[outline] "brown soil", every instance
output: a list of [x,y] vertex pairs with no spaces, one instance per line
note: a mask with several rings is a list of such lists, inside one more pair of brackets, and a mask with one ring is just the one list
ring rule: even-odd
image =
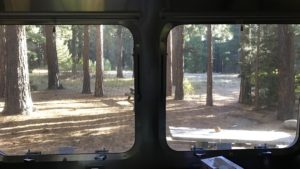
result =
[[211,107],[205,106],[205,99],[199,98],[198,99],[192,98],[188,98],[182,101],[176,101],[170,98],[169,99],[167,105],[167,138],[169,146],[173,149],[185,151],[190,149],[192,145],[198,144],[194,141],[186,140],[174,140],[171,136],[168,126],[177,127],[193,128],[202,129],[217,129],[240,130],[263,131],[279,131],[287,133],[295,137],[296,131],[294,130],[288,130],[283,127],[282,121],[276,120],[276,110],[265,109],[259,110],[254,110],[253,107],[239,104],[235,100],[225,99],[221,99],[215,94],[215,106]]
[[[116,97],[112,97],[96,98],[92,95],[85,95],[68,90],[60,90],[56,91],[45,91],[32,93],[34,104],[36,111],[30,115],[6,116],[0,116],[0,150],[10,154],[25,154],[29,148],[32,151],[40,151],[45,154],[55,154],[59,152],[59,148],[64,147],[74,147],[74,153],[93,153],[95,150],[105,148],[112,152],[123,152],[129,150],[134,143],[134,122],[133,101],[128,101],[126,96]],[[203,128],[240,129],[285,131],[291,133],[295,132],[283,130],[280,121],[275,120],[275,112],[268,110],[255,111],[250,107],[243,106],[232,101],[228,102],[221,101],[217,101],[213,107],[206,107],[201,99],[190,97],[183,101],[175,101],[171,98],[167,99],[167,137],[170,137],[168,126]],[[172,148],[179,150],[188,150],[191,144],[180,143],[171,141],[169,144]],[[0,112],[3,107],[3,100],[0,100]]]
[[[93,95],[85,95],[67,90],[52,91],[33,92],[33,100],[36,111],[31,114],[26,116],[22,115],[14,116],[0,116],[0,146],[2,151],[8,154],[25,154],[29,148],[32,151],[40,151],[47,154],[54,154],[58,153],[60,147],[73,147],[76,153],[92,153],[96,150],[105,148],[113,152],[121,152],[129,150],[132,146],[134,142],[134,117],[132,103],[128,102],[126,97],[95,98]],[[3,102],[0,102],[0,111],[3,106]]]

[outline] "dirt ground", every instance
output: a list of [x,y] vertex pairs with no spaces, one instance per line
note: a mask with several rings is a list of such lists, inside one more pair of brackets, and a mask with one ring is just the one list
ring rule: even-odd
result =
[[187,140],[183,141],[180,141],[172,139],[168,126],[177,127],[182,127],[194,129],[194,128],[201,129],[214,129],[218,128],[222,130],[237,130],[260,131],[273,131],[284,132],[292,136],[295,136],[295,130],[288,130],[283,127],[282,121],[276,120],[276,112],[274,111],[266,110],[254,111],[252,107],[243,105],[237,103],[233,103],[220,106],[207,107],[203,104],[195,104],[195,101],[179,101],[169,100],[169,105],[167,115],[167,138],[169,146],[173,149],[178,150],[190,150],[191,146],[197,143]]
[[[126,96],[122,96],[124,91],[128,89],[128,83],[122,83],[123,88],[117,87],[123,91],[118,91],[119,96],[112,95],[101,98],[96,98],[92,95],[84,95],[79,92],[69,89],[53,91],[47,90],[36,91],[32,92],[33,101],[36,111],[29,115],[7,116],[0,116],[0,150],[8,154],[25,154],[29,149],[32,151],[40,151],[45,154],[56,154],[70,148],[74,149],[74,153],[92,153],[96,150],[105,148],[112,152],[123,152],[128,150],[134,145],[134,122],[133,101],[128,101]],[[167,118],[166,125],[167,139],[171,148],[178,150],[189,150],[192,143],[180,142],[168,139],[170,136],[169,126],[199,128],[242,129],[253,130],[276,131],[283,131],[288,133],[294,135],[296,131],[283,129],[282,122],[276,120],[276,110],[265,110],[255,111],[250,107],[238,104],[237,101],[239,90],[239,83],[236,75],[225,76],[221,75],[214,78],[214,107],[209,107],[205,106],[205,82],[201,80],[206,78],[202,75],[196,76],[191,74],[186,76],[194,86],[199,85],[202,87],[194,90],[194,94],[186,95],[185,100],[180,101],[176,101],[171,97],[167,97]],[[0,111],[2,111],[4,105],[3,98],[0,102]],[[192,81],[197,77],[200,81]]]
[[[25,154],[29,148],[32,151],[40,151],[46,153],[55,154],[59,152],[59,148],[66,147],[73,147],[75,153],[92,153],[96,150],[105,148],[113,152],[123,152],[128,150],[133,146],[134,140],[134,116],[132,103],[127,101],[126,97],[95,98],[93,95],[84,95],[67,90],[60,90],[56,91],[32,92],[33,100],[36,111],[27,116],[17,115],[19,116],[0,116],[0,146],[2,151],[8,154]],[[0,102],[0,111],[3,106],[3,102]]]
[[213,78],[213,96],[214,106],[212,107],[205,106],[206,100],[206,74],[190,74],[186,73],[185,78],[189,80],[193,85],[195,89],[194,93],[188,95],[181,101],[176,101],[169,97],[167,104],[167,122],[166,120],[167,128],[167,138],[169,146],[173,149],[178,150],[190,150],[191,146],[195,144],[195,142],[187,140],[181,141],[172,139],[169,128],[167,127],[180,127],[202,129],[214,129],[216,128],[232,130],[264,131],[283,132],[295,137],[295,130],[288,130],[283,127],[283,122],[276,120],[276,108],[272,108],[257,110],[255,110],[250,106],[238,104],[240,79],[239,79],[238,74],[218,74],[214,73]]

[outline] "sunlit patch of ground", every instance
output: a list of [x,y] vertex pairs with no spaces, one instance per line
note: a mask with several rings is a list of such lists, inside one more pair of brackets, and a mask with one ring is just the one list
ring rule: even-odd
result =
[[[178,101],[173,100],[173,97],[167,97],[167,125],[166,130],[169,145],[172,149],[179,150],[190,150],[191,146],[196,142],[188,139],[178,140],[174,140],[171,135],[169,127],[183,127],[187,128],[210,129],[220,128],[222,130],[268,131],[273,131],[284,132],[295,137],[296,130],[287,130],[282,127],[282,121],[276,120],[276,110],[264,110],[254,111],[252,107],[244,105],[238,104],[239,90],[240,80],[237,74],[213,74],[214,81],[213,86],[213,107],[209,107],[205,105],[206,101],[206,74],[192,74],[186,73],[184,78],[189,80],[193,87],[192,94],[186,94],[184,100]],[[293,140],[292,138],[291,143],[292,145]]]
[[[225,131],[230,130],[257,131],[283,132],[287,135],[291,135],[288,142],[291,144],[293,143],[293,139],[296,134],[296,130],[287,130],[282,127],[282,121],[276,120],[276,111],[265,110],[255,111],[250,107],[236,103],[234,103],[223,105],[219,105],[211,107],[206,106],[202,102],[189,100],[179,101],[175,101],[170,98],[167,103],[167,115],[166,128],[167,138],[170,138],[168,143],[171,148],[177,150],[190,150],[192,145],[196,144],[195,139],[181,138],[182,139],[175,138],[177,139],[172,138],[169,127],[178,127],[202,129],[220,129]],[[269,144],[275,144],[274,141]],[[254,140],[256,136],[253,135]],[[261,138],[257,138],[258,141]],[[251,143],[252,141],[248,141]]]
[[[82,80],[80,75],[72,76],[70,72],[63,74],[62,82],[66,90],[46,90],[47,76],[47,72],[41,70],[35,71],[30,75],[34,85],[37,85],[38,91],[32,91],[33,101],[36,111],[29,115],[25,116],[21,115],[15,116],[0,116],[0,150],[10,154],[25,154],[29,148],[33,151],[41,151],[45,154],[54,154],[58,153],[61,147],[70,147],[74,148],[75,153],[93,153],[95,150],[105,148],[112,152],[123,152],[130,149],[134,143],[134,123],[133,100],[128,101],[124,94],[128,92],[133,83],[132,72],[125,72],[125,79],[115,79],[115,72],[106,72],[104,81],[105,97],[101,98],[96,98],[91,94],[80,94]],[[191,93],[185,95],[185,100],[179,101],[175,101],[172,96],[167,98],[167,111],[166,132],[170,147],[179,150],[189,150],[191,145],[195,143],[190,141],[182,142],[176,142],[172,141],[170,133],[169,126],[179,127],[211,129],[218,127],[222,129],[247,130],[270,130],[287,132],[294,135],[295,131],[281,129],[281,122],[276,120],[275,111],[269,110],[253,111],[251,107],[238,104],[237,102],[239,91],[239,79],[237,74],[228,75],[218,74],[214,74],[214,85],[213,94],[215,106],[209,107],[205,106],[206,96],[206,78],[205,74],[185,74],[185,78],[191,83],[193,89]],[[5,104],[0,98],[0,112]],[[92,73],[91,89],[93,90],[94,77]]]
[[[91,153],[104,147],[112,152],[122,152],[126,151],[132,147],[134,140],[134,116],[132,103],[128,102],[126,97],[95,98],[93,95],[84,95],[67,90],[58,90],[56,91],[45,91],[32,93],[34,105],[36,111],[29,115],[5,116],[0,116],[0,144],[1,150],[9,154],[24,154],[29,149],[53,154],[58,153],[59,147],[73,147],[77,153]],[[1,109],[3,106],[3,102],[0,102]]]

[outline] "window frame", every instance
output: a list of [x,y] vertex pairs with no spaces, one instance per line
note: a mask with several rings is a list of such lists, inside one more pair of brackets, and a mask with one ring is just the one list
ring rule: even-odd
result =
[[[170,31],[175,27],[180,25],[195,24],[199,24],[203,25],[208,24],[300,24],[300,17],[292,15],[263,16],[247,15],[242,14],[238,16],[229,14],[200,15],[196,13],[177,13],[167,12],[162,15],[164,25],[161,32],[160,37],[160,50],[162,62],[162,68],[163,70],[161,75],[163,79],[162,83],[164,102],[163,109],[161,117],[164,122],[160,124],[160,128],[164,128],[160,135],[160,142],[165,151],[171,154],[179,154],[192,157],[194,153],[190,150],[184,151],[177,151],[169,147],[166,138],[166,132],[167,128],[166,123],[166,65],[167,43],[167,38]],[[205,156],[217,156],[221,155],[233,157],[243,156],[245,155],[256,156],[261,154],[262,150],[258,149],[237,149],[233,150],[205,150]],[[270,151],[272,155],[277,156],[281,156],[291,154],[296,152],[300,150],[300,133],[299,121],[295,138],[294,142],[289,147],[283,148],[271,148],[266,151]],[[300,119],[300,115],[298,115],[298,122]]]
[[[140,76],[139,71],[140,41],[139,29],[137,25],[138,19],[140,18],[140,14],[136,12],[126,12],[122,13],[114,12],[85,12],[77,13],[79,12],[56,13],[39,13],[17,12],[9,12],[5,13],[0,13],[0,25],[100,25],[118,25],[122,26],[127,29],[131,33],[133,40],[133,68],[135,93],[134,96],[134,102],[136,103],[140,96],[139,81]],[[3,155],[5,156],[0,155],[0,162],[13,163],[24,162],[24,158],[31,157],[35,160],[33,161],[44,162],[50,162],[73,161],[86,161],[95,160],[95,158],[98,154],[94,152],[88,153],[60,154],[44,154],[41,152],[43,154],[35,155]],[[141,143],[141,140],[137,139],[136,135],[138,131],[137,126],[139,121],[136,117],[137,112],[136,111],[137,104],[134,104],[133,109],[135,126],[134,124],[134,136],[133,140],[134,142],[131,148],[125,152],[111,153],[110,152],[106,153],[107,157],[107,163],[113,163],[116,161],[130,158],[137,150]]]

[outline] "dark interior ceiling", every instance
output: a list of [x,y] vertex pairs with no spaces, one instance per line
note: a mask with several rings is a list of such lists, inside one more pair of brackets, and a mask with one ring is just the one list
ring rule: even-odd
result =
[[[218,13],[227,12],[234,13],[232,12],[247,13],[284,13],[299,13],[300,1],[294,0],[211,0],[207,1],[193,0],[186,0],[182,1],[176,0],[159,0],[158,2],[161,6],[161,11],[170,12],[185,12],[192,13],[190,12],[201,13]],[[129,12],[138,11],[143,12],[143,6],[148,4],[148,1],[136,0],[0,0],[1,5],[0,8],[2,12],[106,12]],[[151,8],[150,6],[147,7]]]
[[[115,169],[126,168],[200,168],[198,158],[194,156],[192,152],[174,152],[167,148],[165,137],[165,112],[164,81],[164,67],[162,56],[165,54],[161,47],[167,41],[162,38],[171,27],[164,26],[170,23],[175,24],[200,22],[204,20],[208,23],[217,20],[217,22],[224,22],[219,18],[231,17],[231,21],[247,21],[251,16],[252,22],[259,22],[262,17],[264,19],[260,22],[266,22],[271,19],[276,20],[277,23],[286,22],[299,23],[300,19],[300,1],[296,0],[202,0],[185,0],[181,1],[177,0],[0,0],[0,24],[9,24],[11,19],[17,19],[13,24],[30,24],[32,20],[37,20],[37,23],[42,24],[47,22],[41,22],[41,15],[43,21],[65,17],[66,16],[61,14],[67,14],[68,18],[60,23],[82,23],[83,19],[96,20],[98,15],[108,14],[110,17],[105,20],[116,24],[114,17],[123,23],[130,27],[135,38],[135,62],[136,80],[135,85],[137,93],[135,97],[136,127],[136,141],[133,149],[126,153],[109,155],[107,161],[94,161],[94,155],[68,155],[69,162],[61,160],[66,156],[52,155],[37,156],[37,163],[23,163],[24,156],[0,158],[0,169],[28,168],[63,169],[94,169],[111,168]],[[285,165],[295,169],[299,168],[300,160],[299,152],[300,148],[299,142],[293,147],[286,151],[273,152],[273,157],[263,156],[256,151],[234,151],[208,152],[208,156],[223,155],[236,162],[250,169],[263,168],[281,168]],[[125,13],[132,13],[140,15],[127,23],[127,17],[133,17]],[[272,165],[265,165],[265,163],[272,163]],[[73,22],[66,22],[69,20]]]

